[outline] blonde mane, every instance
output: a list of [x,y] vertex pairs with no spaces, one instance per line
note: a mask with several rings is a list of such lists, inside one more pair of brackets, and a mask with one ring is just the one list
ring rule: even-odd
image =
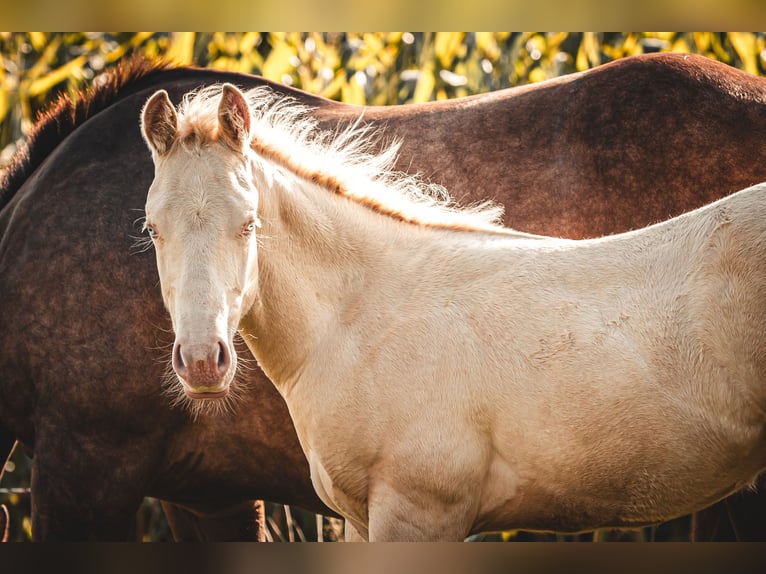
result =
[[[393,169],[401,142],[384,143],[371,127],[362,124],[362,117],[344,129],[333,132],[320,129],[316,120],[307,113],[311,110],[291,98],[278,95],[267,88],[259,87],[243,92],[252,112],[252,150],[263,159],[276,163],[301,178],[312,182],[334,193],[350,198],[376,211],[413,224],[464,230],[507,232],[502,226],[503,207],[489,201],[469,206],[457,206],[443,186],[425,182],[418,176],[409,175]],[[182,145],[200,146],[218,139],[218,106],[222,90],[221,85],[213,85],[185,95],[178,111],[178,135]]]

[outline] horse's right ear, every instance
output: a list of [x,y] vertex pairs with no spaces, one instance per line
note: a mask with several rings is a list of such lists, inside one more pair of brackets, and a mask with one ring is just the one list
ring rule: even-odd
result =
[[163,156],[169,151],[177,132],[177,116],[174,108],[165,90],[159,90],[149,98],[141,113],[141,125],[142,133],[149,147],[156,156]]

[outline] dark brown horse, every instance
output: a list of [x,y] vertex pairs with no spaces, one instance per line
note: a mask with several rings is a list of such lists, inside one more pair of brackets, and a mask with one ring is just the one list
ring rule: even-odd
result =
[[[326,128],[356,119],[363,109],[326,100],[255,77],[197,69],[152,70],[135,64],[74,103],[62,99],[33,129],[29,151],[19,154],[0,187],[0,444],[3,458],[17,437],[33,456],[33,532],[36,539],[123,539],[141,498],[150,495],[177,504],[167,509],[179,537],[227,539],[263,538],[262,508],[252,500],[266,499],[329,514],[313,492],[304,459],[282,399],[254,365],[249,377],[250,390],[229,416],[192,418],[169,403],[161,384],[173,338],[156,284],[158,280],[152,253],[134,249],[144,197],[152,177],[152,164],[138,130],[139,110],[157,88],[166,88],[174,101],[194,87],[228,81],[244,88],[267,84],[310,105]],[[640,227],[685,211],[766,179],[762,142],[766,133],[766,81],[701,57],[659,54],[625,59],[585,72],[542,83],[464,99],[408,106],[364,109],[364,119],[403,141],[399,166],[443,184],[464,201],[491,197],[507,206],[506,224],[523,231],[572,237],[596,236]],[[736,506],[761,498],[748,493],[728,499],[740,537],[766,537]]]

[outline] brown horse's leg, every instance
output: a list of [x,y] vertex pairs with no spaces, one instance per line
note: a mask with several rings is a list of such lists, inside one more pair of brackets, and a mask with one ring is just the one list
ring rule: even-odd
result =
[[698,541],[766,541],[766,523],[763,519],[766,513],[766,477],[761,476],[756,483],[757,491],[744,490],[732,495],[712,506],[699,512],[695,516],[693,528],[693,540]]
[[245,501],[219,508],[214,513],[208,510],[202,511],[196,511],[186,507],[162,501],[162,506],[175,540],[180,541],[258,541],[262,542],[266,540],[266,532],[264,503],[260,501]]
[[0,461],[2,461],[2,466],[0,466],[0,482],[2,481],[6,465],[12,454],[16,445],[16,441],[15,436],[5,429],[0,424]]
[[[33,541],[135,541],[136,515],[146,491],[146,483],[152,461],[150,457],[127,456],[125,443],[107,436],[103,439],[108,448],[84,448],[84,441],[75,447],[74,442],[65,431],[48,432],[44,429],[37,432],[32,463],[31,485],[32,537]],[[140,444],[135,447],[138,452],[152,452],[148,445]],[[122,445],[122,449],[111,446]],[[57,440],[64,437],[69,441]]]
[[[14,435],[0,424],[0,461],[2,461],[0,468],[0,484],[4,474],[6,464],[12,455],[16,445],[16,439]],[[7,542],[8,538],[9,526],[10,521],[8,508],[4,505],[0,505],[0,542]]]
[[711,541],[735,541],[736,537],[733,531],[728,512],[726,500],[717,503],[694,514],[692,521],[692,541],[700,542]]
[[9,520],[9,515],[7,507],[4,505],[0,505],[0,542],[8,542]]

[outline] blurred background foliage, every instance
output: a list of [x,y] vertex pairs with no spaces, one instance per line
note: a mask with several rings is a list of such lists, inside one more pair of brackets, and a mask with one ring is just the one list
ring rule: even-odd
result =
[[[392,105],[458,97],[534,82],[586,69],[627,56],[656,51],[694,52],[762,76],[766,68],[766,35],[762,33],[663,32],[585,33],[554,32],[318,33],[149,33],[34,33],[0,32],[0,169],[8,163],[30,129],[38,113],[62,93],[76,94],[79,89],[99,80],[99,75],[123,58],[137,54],[169,60],[180,65],[193,65],[256,74],[336,100],[357,104]],[[0,502],[11,506],[11,540],[28,540],[31,535],[28,494],[30,463],[20,448],[16,450],[0,486]],[[267,504],[269,533],[273,540],[316,540],[321,535],[327,540],[337,539],[339,523],[297,509]],[[151,541],[171,540],[158,500],[147,499],[136,516],[136,540]],[[688,540],[686,523],[676,521],[649,533],[658,539]],[[525,539],[523,533],[510,532],[484,537],[491,539]],[[552,536],[546,539],[569,540],[578,537]]]
[[754,74],[762,74],[766,65],[766,36],[762,33],[663,32],[659,33],[477,32],[395,33],[222,33],[144,33],[18,33],[0,32],[0,168],[5,165],[41,110],[61,92],[75,93],[120,59],[136,53],[170,60],[180,65],[193,65],[257,74],[333,99],[356,104],[389,105],[458,97],[542,80],[585,69],[625,56],[656,51],[694,52],[731,64]]

